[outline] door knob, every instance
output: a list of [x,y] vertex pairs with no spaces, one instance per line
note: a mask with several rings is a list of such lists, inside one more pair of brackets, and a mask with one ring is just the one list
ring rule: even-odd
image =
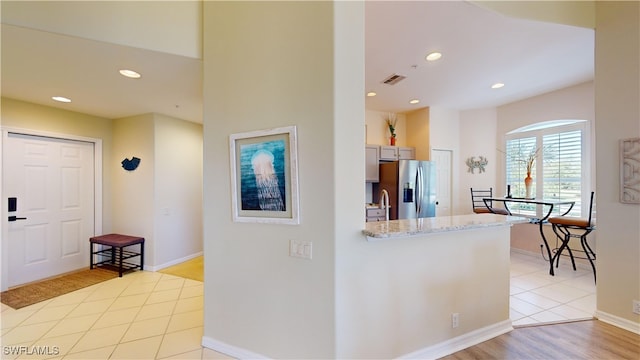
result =
[[19,217],[13,216],[9,216],[8,219],[9,222],[11,222],[19,220],[25,220],[28,218],[24,217]]

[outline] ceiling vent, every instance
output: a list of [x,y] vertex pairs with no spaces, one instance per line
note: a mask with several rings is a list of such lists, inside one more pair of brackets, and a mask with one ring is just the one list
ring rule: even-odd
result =
[[383,79],[383,83],[389,85],[394,85],[402,80],[406,78],[407,77],[399,74],[393,74],[385,79],[384,81]]

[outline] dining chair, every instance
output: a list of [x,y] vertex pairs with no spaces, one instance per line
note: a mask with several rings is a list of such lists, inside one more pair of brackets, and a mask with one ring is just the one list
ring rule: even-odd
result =
[[590,198],[588,217],[584,218],[565,216],[552,217],[547,220],[552,224],[552,228],[555,234],[561,239],[562,243],[554,256],[557,268],[559,264],[560,256],[565,248],[568,251],[574,271],[576,270],[574,255],[569,245],[570,238],[579,238],[584,253],[592,268],[594,276],[594,283],[596,280],[596,270],[594,262],[596,258],[596,254],[589,245],[587,241],[587,235],[595,229],[595,222],[592,216],[594,197],[595,194],[592,190]]
[[484,214],[491,213],[505,215],[511,215],[506,209],[493,207],[491,201],[484,202],[484,198],[493,198],[492,188],[486,189],[478,189],[470,188],[473,212],[479,214]]

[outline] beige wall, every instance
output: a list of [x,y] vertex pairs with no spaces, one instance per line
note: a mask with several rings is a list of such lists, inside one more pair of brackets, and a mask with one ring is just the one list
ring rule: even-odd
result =
[[596,190],[598,210],[597,235],[602,240],[597,248],[598,260],[597,308],[599,317],[640,333],[640,315],[632,314],[632,300],[640,300],[640,205],[619,203],[619,140],[640,136],[640,54],[640,2],[596,2],[596,45],[595,112],[596,116],[597,182]]
[[[364,57],[362,48],[350,57],[336,51],[335,42],[342,38],[335,28],[336,7],[362,6],[358,4],[323,2],[204,2],[204,202],[205,310],[203,345],[210,347],[233,349],[238,357],[253,357],[254,352],[272,358],[334,358],[336,337],[335,303],[336,295],[336,243],[357,241],[363,223],[362,206],[364,199],[364,110],[362,69]],[[300,225],[287,225],[232,222],[231,215],[231,194],[229,166],[229,136],[234,133],[274,128],[297,125],[300,196]],[[307,260],[289,256],[289,240],[310,241],[313,245],[313,260]],[[360,44],[350,34],[344,33],[346,44]],[[341,19],[341,26],[359,19]],[[354,69],[348,64],[355,62],[361,67]]]
[[[154,119],[153,114],[147,114],[114,120],[113,134],[114,138],[114,159],[104,166],[112,170],[111,180],[113,189],[113,232],[124,234],[145,237],[145,268],[149,268],[156,264],[156,250],[154,232],[154,194],[155,188],[154,169],[155,165],[154,142]],[[121,160],[137,157],[142,159],[137,169],[133,171],[127,171],[122,168]]]
[[154,206],[156,253],[155,266],[162,268],[185,260],[201,253],[203,248],[202,225],[202,195],[203,177],[202,173],[203,161],[202,155],[203,145],[202,125],[158,114],[154,114],[154,153],[155,163],[153,176],[155,185]]
[[2,23],[32,28],[57,33],[100,41],[158,51],[195,58],[201,58],[201,1],[2,1]]

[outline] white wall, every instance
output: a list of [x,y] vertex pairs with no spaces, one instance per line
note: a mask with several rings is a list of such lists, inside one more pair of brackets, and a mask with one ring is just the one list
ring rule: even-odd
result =
[[640,315],[632,313],[632,300],[640,300],[640,205],[619,203],[619,139],[640,137],[640,55],[640,2],[596,2],[596,15],[595,96],[597,167],[597,183],[596,190],[598,209],[597,229],[598,239],[604,239],[597,248],[598,260],[597,307],[600,318],[640,333]]
[[154,114],[154,156],[155,160],[154,169],[155,194],[154,199],[154,236],[156,252],[155,266],[161,268],[186,260],[202,253],[203,242],[202,233],[202,168],[203,164],[202,153],[202,125],[162,115]]
[[[451,232],[437,233],[420,236],[368,242],[363,240],[346,242],[340,246],[340,254],[348,254],[338,270],[340,286],[338,308],[338,359],[391,359],[417,352],[429,353],[428,348],[467,333],[509,320],[509,226]],[[451,313],[460,313],[460,326],[454,330],[451,326]],[[414,358],[432,358],[432,356],[414,356]]]
[[42,30],[106,42],[152,50],[201,59],[201,1],[41,1],[2,1],[2,23]]
[[[584,138],[587,142],[587,155],[594,160],[595,148],[589,145],[594,144],[594,121],[595,117],[594,104],[594,82],[588,82],[505,105],[497,107],[497,137],[494,146],[498,149],[504,149],[505,134],[526,125],[551,120],[587,120],[592,130],[591,138]],[[506,189],[504,170],[504,158],[498,155],[497,180],[497,188]],[[595,179],[595,168],[591,167],[587,171],[591,175],[588,180]],[[595,180],[584,191],[590,192],[589,188],[595,189]]]
[[[459,184],[459,196],[456,208],[460,214],[469,214],[473,212],[470,194],[470,188],[486,189],[493,188],[495,196],[505,195],[501,188],[497,187],[496,173],[502,160],[495,146],[496,140],[496,108],[460,111],[460,151],[455,163],[460,171]],[[485,157],[488,163],[485,168],[485,172],[481,172],[476,168],[470,173],[465,161],[472,156],[478,161],[480,156]]]

